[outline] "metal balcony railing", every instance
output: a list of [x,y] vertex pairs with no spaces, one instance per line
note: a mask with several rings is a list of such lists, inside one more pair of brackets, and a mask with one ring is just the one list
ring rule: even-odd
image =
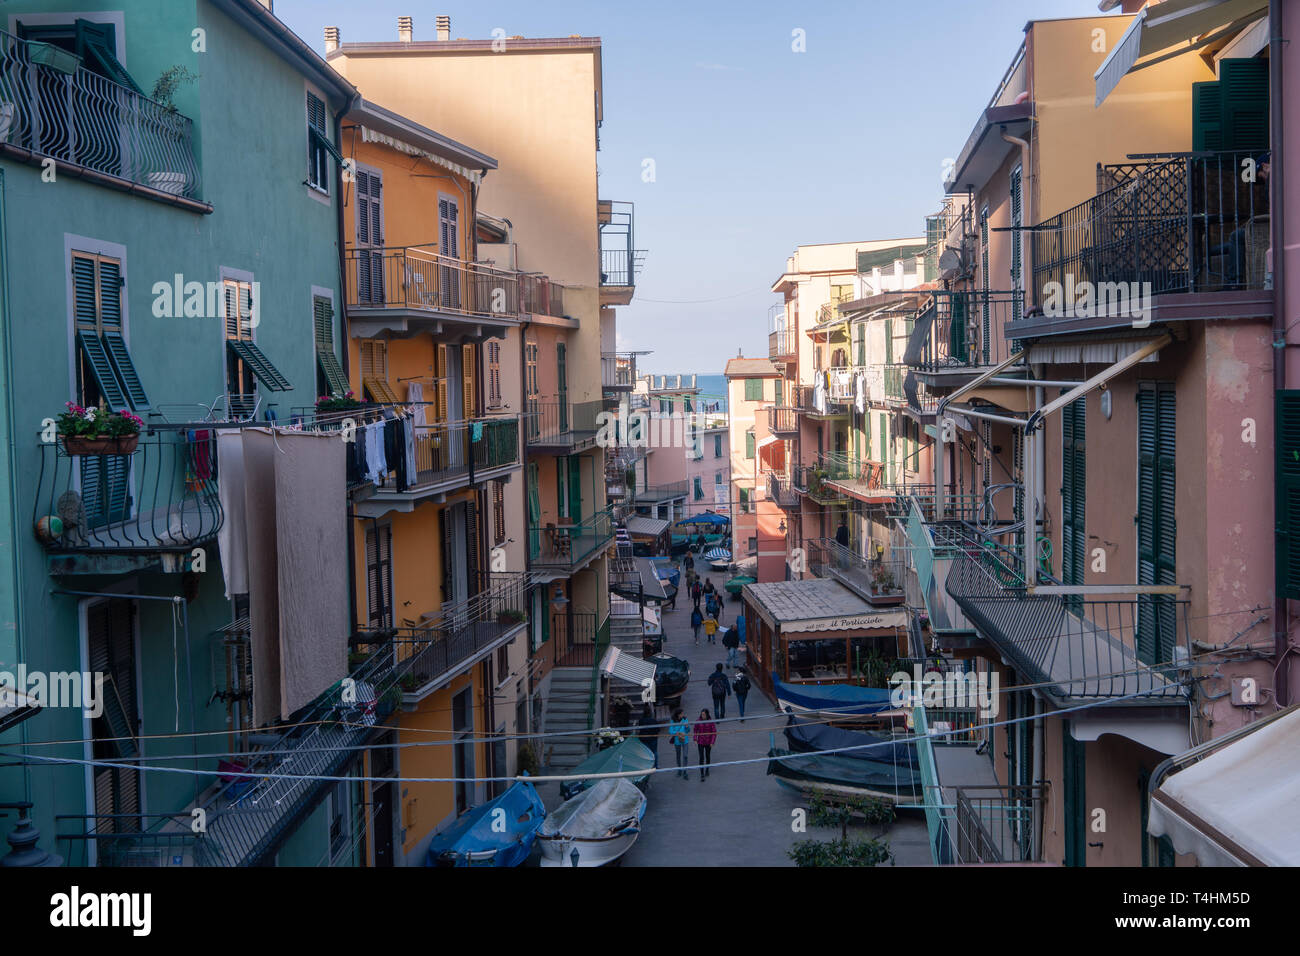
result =
[[888,550],[879,560],[865,557],[831,539],[810,539],[806,545],[809,570],[818,577],[834,578],[870,602],[900,603],[903,598],[906,566],[903,556]]
[[[1030,233],[1033,243],[1034,288],[1038,305],[1046,306],[1051,283],[1057,283],[1065,296],[1091,282],[1096,300],[1105,297],[1112,310],[1130,301],[1131,283],[1150,284],[1150,294],[1206,292],[1265,288],[1265,256],[1271,244],[1268,180],[1257,174],[1253,183],[1244,181],[1242,160],[1257,159],[1252,152],[1226,152],[1194,154],[1166,154],[1098,168],[1099,194],[1041,223]],[[1094,301],[1095,314],[1106,314],[1107,304]]]
[[215,432],[204,429],[196,431],[152,426],[139,435],[137,448],[130,454],[70,455],[61,440],[40,445],[40,466],[32,523],[48,552],[95,552],[134,553],[186,552],[194,546],[214,539],[225,521],[217,490],[218,465]]
[[43,156],[177,196],[196,199],[200,196],[200,174],[193,144],[193,124],[188,118],[139,93],[80,66],[69,74],[39,61],[50,46],[28,42],[0,30],[0,124],[7,129],[0,142],[36,157]]
[[635,226],[634,203],[600,200],[598,206],[598,218],[600,223],[601,287],[634,287],[645,252],[635,247],[634,224]]
[[786,434],[797,433],[799,428],[799,409],[788,406],[772,406],[767,409],[769,429],[773,434]]
[[1019,292],[970,290],[966,291],[935,291],[920,311],[907,346],[904,360],[908,366],[930,372],[985,367],[1000,363],[1020,348],[1016,341],[1007,339],[1005,332],[1007,324],[1023,316],[1023,295]]
[[1044,801],[1045,789],[1042,785],[1012,786],[958,786],[954,791],[954,803],[949,829],[954,864],[989,864],[1042,862],[1041,848],[1035,853],[1033,827],[1037,809]]
[[530,563],[533,568],[562,571],[575,569],[595,553],[608,546],[614,539],[614,525],[611,512],[606,509],[576,524],[548,523],[544,526],[530,525],[528,529]]
[[551,281],[546,275],[522,273],[518,275],[520,294],[520,310],[528,314],[561,317],[565,316],[562,284]]
[[1058,700],[1128,698],[1135,703],[1177,702],[1187,698],[1191,684],[1188,600],[1168,594],[1137,594],[1129,598],[1029,594],[1023,590],[1023,575],[999,550],[970,549],[955,555],[945,586],[971,622],[1013,665],[1034,683],[1046,685],[1046,693]]
[[792,485],[791,479],[781,474],[771,473],[767,479],[768,483],[767,488],[768,497],[781,508],[794,508],[798,506],[798,496]]
[[769,358],[774,361],[788,359],[796,354],[797,337],[795,331],[791,329],[783,328],[769,332]]
[[621,390],[634,388],[637,380],[637,352],[611,352],[602,354],[601,358],[602,380],[602,387],[608,389],[617,389]]
[[520,312],[520,285],[518,273],[442,255],[431,244],[401,247],[350,248],[345,251],[345,274],[347,306],[356,309],[403,309],[508,319],[517,318]]
[[639,503],[648,503],[669,501],[673,499],[686,497],[690,491],[690,481],[682,480],[677,482],[673,482],[648,486],[635,491],[635,500]]
[[605,403],[599,400],[579,403],[528,399],[525,432],[528,445],[542,447],[561,447],[572,448],[589,446],[594,443],[601,424],[600,415],[606,411]]

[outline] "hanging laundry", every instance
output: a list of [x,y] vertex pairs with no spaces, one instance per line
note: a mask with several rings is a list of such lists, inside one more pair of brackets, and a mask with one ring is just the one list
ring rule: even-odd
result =
[[408,484],[415,484],[418,480],[418,468],[416,456],[416,437],[417,427],[416,416],[422,416],[422,406],[415,406],[420,410],[404,421],[403,437],[406,466],[406,476]]
[[483,433],[483,422],[474,422],[472,425],[472,432],[471,441],[476,443],[481,441]]
[[424,428],[427,423],[423,395],[423,388],[421,383],[412,381],[407,386],[407,400],[412,406],[413,423],[418,428]]

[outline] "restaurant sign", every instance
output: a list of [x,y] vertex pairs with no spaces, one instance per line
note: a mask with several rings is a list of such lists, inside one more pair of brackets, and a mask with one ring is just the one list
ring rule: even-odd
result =
[[781,630],[782,634],[830,631],[888,629],[907,625],[907,611],[900,608],[888,611],[876,611],[832,617],[781,622]]

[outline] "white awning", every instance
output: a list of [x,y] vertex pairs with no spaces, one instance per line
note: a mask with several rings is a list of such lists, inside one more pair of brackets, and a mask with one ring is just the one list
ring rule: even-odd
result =
[[645,686],[644,681],[648,679],[653,681],[656,670],[656,664],[623,652],[617,647],[610,647],[599,666],[602,676],[624,680],[640,686]]
[[1137,13],[1124,34],[1094,74],[1096,89],[1095,103],[1098,107],[1128,73],[1202,47],[1230,34],[1267,14],[1268,0],[1164,0]]
[[1202,866],[1300,866],[1300,815],[1295,812],[1300,803],[1300,707],[1294,706],[1214,750],[1214,741],[1183,756],[1190,759],[1197,751],[1210,750],[1209,755],[1166,778],[1151,796],[1148,828],[1152,837],[1168,836],[1178,854],[1194,854]]
[[770,434],[760,439],[759,439],[756,445],[756,452],[777,441],[776,436]]

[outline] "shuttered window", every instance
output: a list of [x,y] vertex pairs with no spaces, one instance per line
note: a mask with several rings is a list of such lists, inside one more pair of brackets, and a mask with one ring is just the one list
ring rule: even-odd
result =
[[[378,171],[358,168],[355,172],[354,189],[356,208],[355,232],[357,249],[354,253],[357,271],[356,291],[358,303],[364,305],[381,305],[385,304],[384,242],[383,187],[382,176]],[[406,287],[406,294],[418,302],[426,294],[432,295],[434,290],[423,288],[424,273],[417,271],[394,278]]]
[[741,513],[744,514],[749,512],[749,504],[750,494],[748,489],[742,488],[739,491],[739,501]]
[[477,416],[477,347],[471,344],[462,345],[462,392],[463,418],[470,421]]
[[491,487],[492,495],[494,526],[494,544],[499,545],[503,544],[506,539],[505,520],[504,481],[493,481]]
[[[1176,452],[1175,389],[1173,383],[1143,383],[1138,389],[1138,512],[1137,517],[1138,585],[1172,585],[1176,583],[1175,456]],[[1171,661],[1177,641],[1176,608],[1169,595],[1139,595],[1136,634],[1136,651],[1139,659],[1149,665]]]
[[377,339],[367,339],[360,342],[360,359],[362,383],[371,400],[376,402],[396,404],[398,400],[388,381],[387,342]]
[[123,336],[122,294],[124,280],[119,259],[74,251],[71,257],[74,323],[76,332],[78,404],[92,408],[101,401],[112,410],[119,411],[129,408],[138,412],[149,408],[149,402]]
[[744,396],[747,401],[763,401],[763,380],[758,378],[750,378],[745,380],[745,392]]
[[492,408],[500,408],[502,403],[501,380],[500,376],[501,342],[493,340],[487,343],[488,389],[488,406]]
[[229,408],[232,414],[239,417],[251,415],[258,405],[255,380],[271,391],[287,391],[293,387],[253,341],[253,310],[261,304],[253,302],[253,283],[231,278],[223,278],[223,316],[228,354],[227,361],[227,395]]
[[[1011,246],[1011,255],[1010,274],[1012,291],[1018,293],[1022,288],[1022,235],[1020,228],[1023,224],[1022,185],[1022,165],[1017,165],[1010,174],[1009,187],[1011,230],[1010,234]],[[1016,322],[1021,318],[1022,306],[1022,298],[1018,295],[1012,295],[1011,321]]]
[[[438,200],[440,253],[449,260],[456,260],[460,258],[458,230],[458,207],[453,199],[443,197]],[[452,265],[448,264],[439,267],[441,304],[445,308],[457,311],[461,309],[463,273]]]
[[317,394],[328,394],[341,397],[348,391],[348,383],[334,350],[333,307],[332,303],[327,297],[314,296],[313,303],[314,337],[317,360],[321,375],[321,383],[324,387]]
[[704,494],[701,476],[695,476],[693,489],[694,491],[694,500],[698,501],[703,499]]
[[[103,675],[102,714],[92,721],[92,757],[97,760],[128,760],[139,756],[139,714],[134,643],[134,603],[124,599],[112,599],[91,604],[86,609],[86,629],[88,664],[91,673]],[[121,766],[96,766],[92,772],[95,812],[104,816],[97,818],[97,831],[110,833],[133,832],[141,829],[140,820],[129,816],[141,812],[140,775],[138,771]]]
[[1086,790],[1085,744],[1075,739],[1071,734],[1069,725],[1062,722],[1063,751],[1063,771],[1062,775],[1064,796],[1063,803],[1065,845],[1064,850],[1065,866],[1086,866],[1087,823],[1089,819]]
[[1275,503],[1277,536],[1276,551],[1276,572],[1278,593],[1290,599],[1300,599],[1300,390],[1285,390],[1276,392],[1275,407]]
[[373,629],[392,625],[393,568],[392,563],[392,529],[390,525],[367,528],[366,535],[367,601],[369,626]]
[[1086,402],[1084,398],[1079,398],[1062,409],[1062,584],[1078,586],[1084,584],[1084,568],[1087,554],[1086,515],[1086,433],[1085,428]]
[[329,192],[330,174],[330,160],[340,164],[344,159],[330,139],[328,128],[328,116],[324,102],[312,92],[306,92],[306,105],[308,141],[308,183],[313,187],[325,193]]
[[755,436],[753,432],[745,432],[745,459],[753,459],[755,456]]

